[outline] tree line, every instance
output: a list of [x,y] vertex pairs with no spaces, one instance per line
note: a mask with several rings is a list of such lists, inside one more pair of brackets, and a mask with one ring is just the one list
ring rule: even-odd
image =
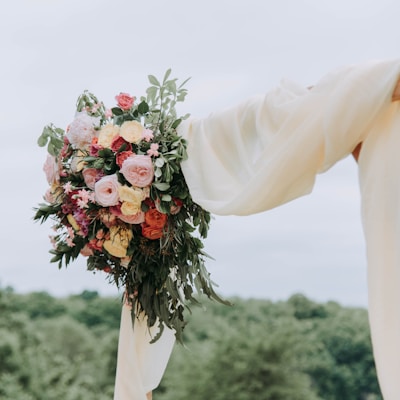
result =
[[[381,400],[371,347],[367,313],[366,309],[344,307],[335,302],[317,303],[297,293],[285,301],[273,302],[269,300],[232,298],[232,308],[201,299],[203,306],[192,308],[184,336],[184,346],[176,345],[160,387],[154,393],[153,400],[254,400]],[[0,288],[0,400],[111,400],[113,396],[121,303],[121,298],[101,297],[97,292],[87,291],[64,298],[54,297],[45,292],[18,294],[10,288]]]

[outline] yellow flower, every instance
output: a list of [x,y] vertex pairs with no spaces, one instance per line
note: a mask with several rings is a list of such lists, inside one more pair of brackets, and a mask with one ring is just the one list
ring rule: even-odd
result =
[[101,128],[98,139],[98,144],[105,148],[110,148],[111,146],[112,140],[119,134],[119,130],[120,130],[119,126],[111,124],[108,124]]
[[122,125],[120,129],[120,136],[128,142],[131,143],[138,143],[142,139],[142,135],[144,130],[144,128],[139,122],[135,121],[127,121],[122,124]]
[[85,158],[87,154],[84,152],[80,150],[79,149],[76,153],[76,155],[72,158],[71,165],[71,170],[74,172],[79,172],[83,170],[87,163],[84,160],[84,156]]
[[104,241],[103,248],[110,254],[116,257],[123,258],[127,256],[127,249],[131,240],[133,236],[132,231],[128,229],[116,226],[112,226],[109,231],[110,235],[109,239]]
[[80,228],[72,214],[68,214],[67,217],[68,222],[70,223],[72,227],[75,231],[79,231],[80,229]]
[[125,201],[133,203],[138,203],[139,205],[144,198],[145,198],[142,190],[137,188],[130,187],[126,185],[124,185],[119,187],[118,191],[119,197],[121,201]]
[[121,204],[121,213],[126,216],[129,216],[134,215],[141,211],[141,205],[126,201]]

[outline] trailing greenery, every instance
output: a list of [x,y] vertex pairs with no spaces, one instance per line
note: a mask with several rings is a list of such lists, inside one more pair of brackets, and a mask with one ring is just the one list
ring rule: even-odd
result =
[[[183,333],[186,347],[176,346],[162,383],[152,396],[156,400],[254,400],[377,400],[381,399],[372,355],[366,310],[343,307],[333,302],[322,304],[314,302],[301,295],[295,295],[283,303],[264,300],[231,299],[234,307],[223,307],[217,303],[209,302],[205,308],[194,308],[190,318],[190,328]],[[113,395],[121,299],[100,297],[96,292],[87,291],[67,298],[55,298],[46,293],[16,294],[9,288],[0,289],[0,400],[111,400]]]

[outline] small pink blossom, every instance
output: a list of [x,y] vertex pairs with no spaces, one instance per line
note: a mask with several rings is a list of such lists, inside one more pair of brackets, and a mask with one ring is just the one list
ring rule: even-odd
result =
[[71,183],[72,182],[68,182],[63,185],[64,192],[67,194],[71,193],[73,189],[73,187]]
[[111,108],[110,110],[109,108],[105,110],[105,116],[107,119],[111,118],[113,114],[111,110]]
[[150,142],[154,137],[153,131],[149,129],[146,128],[143,130],[142,137],[146,142]]
[[71,238],[67,237],[65,240],[66,244],[70,247],[71,247],[71,248],[75,246],[75,244]]
[[72,239],[74,239],[75,235],[74,231],[72,227],[67,227],[68,236]]
[[157,143],[152,143],[149,150],[147,150],[147,154],[150,156],[157,157],[159,156],[158,147],[159,149],[159,144]]

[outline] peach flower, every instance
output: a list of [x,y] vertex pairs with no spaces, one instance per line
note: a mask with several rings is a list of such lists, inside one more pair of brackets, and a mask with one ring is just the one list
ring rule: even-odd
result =
[[123,163],[120,171],[129,183],[134,186],[141,187],[145,187],[151,184],[153,180],[154,174],[154,169],[151,158],[145,155],[130,155]]
[[112,143],[113,139],[118,136],[119,132],[120,129],[118,125],[115,125],[110,123],[102,127],[99,133],[97,145],[101,146],[105,148],[110,148]]

